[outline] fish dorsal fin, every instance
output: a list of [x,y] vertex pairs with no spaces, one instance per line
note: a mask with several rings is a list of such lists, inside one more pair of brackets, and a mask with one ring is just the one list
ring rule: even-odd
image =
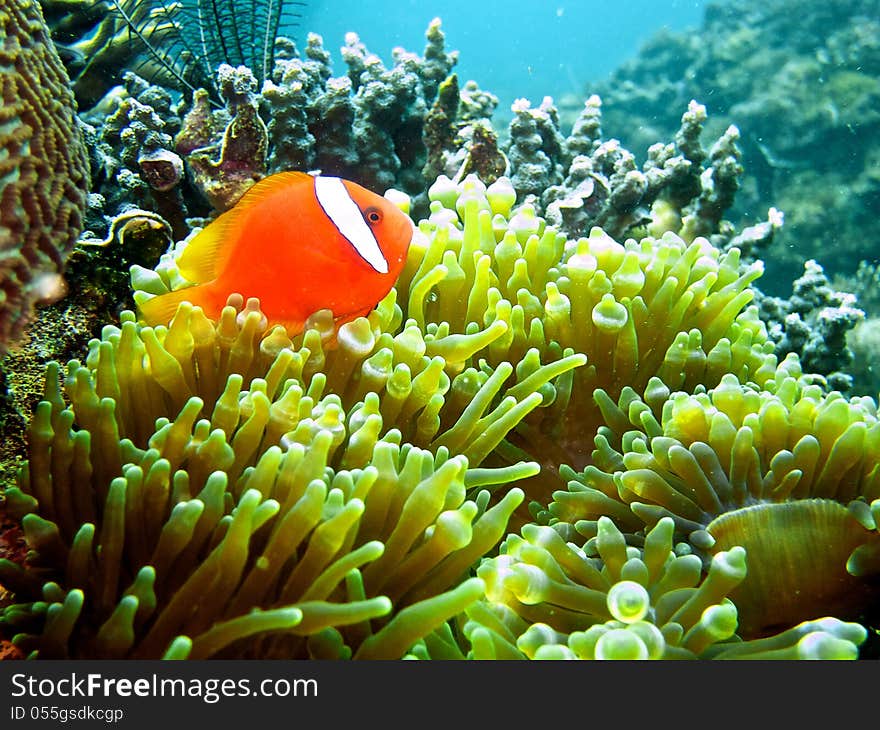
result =
[[262,179],[249,188],[233,208],[223,213],[209,224],[190,241],[177,259],[177,265],[181,275],[188,280],[198,284],[214,280],[222,271],[233,249],[237,234],[251,209],[266,197],[279,190],[294,184],[313,183],[313,176],[300,172],[281,172]]

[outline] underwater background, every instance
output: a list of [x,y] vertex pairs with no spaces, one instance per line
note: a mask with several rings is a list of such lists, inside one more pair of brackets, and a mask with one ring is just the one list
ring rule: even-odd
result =
[[[880,384],[874,364],[880,347],[876,222],[880,207],[880,2],[873,0],[719,0],[703,3],[393,3],[0,0],[0,254],[0,487],[0,648],[3,658],[876,659],[880,621]],[[338,222],[339,198],[379,250],[373,271],[335,260],[295,289],[287,283],[322,256],[325,239],[363,251],[363,237]],[[385,280],[379,275],[391,240],[378,223],[411,219],[412,239]],[[307,194],[276,209],[264,201],[279,180]],[[346,310],[333,303],[340,289],[367,290],[372,298]],[[327,303],[297,322],[284,314],[301,301]]]
[[525,97],[537,104],[547,94],[558,101],[565,95],[582,96],[587,85],[603,79],[637,52],[640,46],[653,34],[663,28],[673,31],[696,29],[702,17],[703,1],[667,0],[660,2],[641,0],[613,4],[592,0],[572,2],[486,2],[477,4],[463,0],[449,0],[434,3],[409,0],[391,5],[337,2],[329,12],[327,4],[314,2],[301,9],[296,27],[321,34],[329,46],[341,43],[345,33],[355,29],[369,49],[386,56],[394,46],[418,49],[425,28],[434,17],[442,17],[445,34],[456,39],[454,46],[460,55],[456,70],[462,79],[472,79],[499,97],[498,115],[509,117],[509,106],[516,98]]

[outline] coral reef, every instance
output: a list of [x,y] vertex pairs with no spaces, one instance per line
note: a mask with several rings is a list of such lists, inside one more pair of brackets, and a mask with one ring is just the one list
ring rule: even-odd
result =
[[91,106],[121,80],[124,70],[135,70],[152,82],[161,83],[191,94],[200,86],[209,89],[219,104],[220,96],[214,84],[215,69],[221,64],[248,65],[263,81],[272,70],[276,45],[266,39],[276,39],[281,24],[291,32],[297,26],[300,15],[295,10],[304,3],[290,0],[252,2],[242,6],[228,0],[173,2],[162,0],[113,0],[97,3],[86,0],[44,0],[53,37],[67,60],[77,97],[85,108]]
[[779,287],[771,292],[780,296],[810,258],[819,261],[830,274],[853,273],[860,260],[869,256],[864,242],[872,240],[878,202],[877,160],[880,148],[880,55],[877,44],[880,8],[875,0],[734,2],[722,0],[707,5],[704,23],[697,32],[661,32],[644,46],[639,55],[592,89],[603,98],[605,123],[616,130],[628,147],[640,153],[675,130],[677,110],[691,98],[710,100],[714,132],[735,121],[740,131],[746,174],[732,219],[739,222],[773,206],[786,212],[787,223],[771,252]]
[[272,111],[269,126],[269,171],[288,169],[319,169],[324,173],[348,177],[373,190],[381,191],[393,187],[415,194],[423,191],[425,184],[421,172],[426,160],[426,152],[422,137],[425,116],[440,86],[457,60],[457,53],[447,53],[439,19],[434,19],[426,32],[427,42],[423,58],[398,48],[393,51],[393,65],[388,69],[376,55],[370,54],[354,33],[347,34],[342,53],[348,71],[346,76],[332,77],[329,54],[324,50],[321,36],[309,33],[303,59],[291,49],[290,58],[279,58],[270,79],[263,88],[263,104]]
[[[202,81],[209,90],[193,89],[184,103],[171,105],[167,91],[128,71],[120,76],[123,85],[112,90],[85,116],[97,125],[107,114],[117,120],[96,130],[92,164],[101,179],[119,184],[99,191],[106,197],[106,217],[120,213],[115,204],[122,199],[143,207],[145,197],[175,199],[179,209],[160,210],[181,238],[185,233],[181,226],[187,212],[178,196],[156,194],[179,191],[191,183],[214,210],[228,209],[254,180],[278,170],[319,170],[351,179],[380,192],[392,186],[419,195],[427,185],[422,173],[430,149],[439,156],[476,146],[474,170],[498,168],[497,138],[487,122],[475,134],[467,125],[480,115],[490,115],[497,101],[471,83],[444,95],[447,106],[460,107],[449,127],[466,127],[463,140],[445,138],[438,144],[437,135],[424,127],[427,112],[456,61],[457,53],[447,51],[438,18],[427,28],[424,57],[395,48],[389,69],[351,33],[341,51],[349,72],[344,76],[332,77],[331,59],[319,35],[309,34],[301,56],[291,39],[276,38],[276,57],[264,77],[247,66],[224,62],[206,72]],[[181,180],[180,156],[186,163],[186,179]],[[158,78],[139,69],[152,82]],[[184,196],[192,209],[191,196]]]
[[[266,126],[258,114],[257,81],[249,69],[243,66],[235,67],[222,63],[217,72],[218,86],[226,104],[224,112],[211,114],[207,106],[207,96],[197,92],[193,106],[184,119],[182,128],[175,141],[176,150],[186,156],[193,184],[214,210],[225,211],[232,207],[251,186],[265,175],[268,139]],[[220,142],[212,145],[210,130],[224,128]]]
[[[497,99],[451,73],[456,62],[435,19],[422,57],[396,48],[388,67],[350,33],[341,52],[348,73],[336,78],[321,38],[311,34],[301,52],[288,38],[276,40],[274,67],[224,63],[206,70],[215,87],[178,97],[132,73],[85,116],[94,178],[86,216],[89,230],[70,268],[79,278],[75,297],[22,365],[10,424],[21,433],[35,388],[34,368],[51,357],[15,486],[4,489],[4,514],[18,525],[0,534],[0,630],[27,656],[86,658],[856,658],[876,617],[880,569],[880,426],[874,400],[841,395],[851,363],[843,342],[861,314],[851,296],[833,291],[819,266],[810,264],[789,301],[772,299],[753,288],[783,218],[778,211],[740,231],[727,220],[753,145],[750,133],[724,122],[705,148],[706,107],[682,97],[677,118],[641,163],[616,139],[604,139],[600,96],[588,97],[566,137],[554,101],[516,101],[507,139],[491,126]],[[313,314],[301,334],[270,326],[257,301],[232,294],[216,321],[185,301],[167,326],[150,327],[125,308],[131,294],[118,269],[129,269],[135,305],[187,285],[176,263],[209,214],[229,207],[262,174],[291,168],[343,175],[373,187],[418,221],[403,272],[391,292],[367,315],[340,326],[326,309]],[[74,327],[63,372],[50,350],[65,322]],[[119,4],[140,12],[147,1]]]
[[0,352],[19,339],[36,303],[56,300],[64,291],[62,276],[65,263],[81,230],[89,179],[88,163],[76,116],[76,105],[69,88],[67,75],[51,41],[38,3],[30,0],[13,0],[0,9],[0,45],[2,49],[0,79],[2,84],[3,104],[0,120],[3,129],[0,198]]
[[[569,237],[582,236],[597,224],[614,237],[641,236],[649,224],[656,234],[672,229],[688,241],[707,235],[715,245],[729,245],[736,231],[721,219],[733,200],[741,171],[737,129],[732,126],[706,151],[699,140],[706,118],[705,108],[692,100],[671,145],[655,144],[641,169],[616,139],[602,140],[599,97],[589,98],[569,137],[562,136],[557,109],[548,97],[535,109],[524,99],[517,101],[506,141],[501,141],[490,120],[498,101],[469,81],[462,86],[451,72],[458,58],[456,52],[447,52],[439,19],[429,24],[423,57],[395,48],[390,68],[366,49],[355,34],[349,34],[341,52],[349,73],[334,78],[330,58],[319,35],[309,34],[301,55],[294,44],[280,38],[274,70],[262,86],[243,70],[222,66],[216,86],[227,108],[212,112],[206,95],[196,93],[174,150],[188,160],[192,178],[215,208],[225,209],[237,195],[211,196],[202,155],[194,155],[195,148],[211,149],[210,180],[240,177],[246,185],[251,176],[291,169],[314,170],[350,178],[378,192],[393,187],[412,194],[415,213],[427,213],[423,191],[440,174],[459,182],[469,173],[477,173],[488,184],[503,175],[509,176],[518,195]],[[239,133],[241,151],[226,161],[214,159],[229,142],[230,118],[249,111],[240,127],[256,133]],[[239,93],[230,95],[228,79],[240,73]],[[267,125],[268,140],[264,142],[254,105]]]
[[794,282],[792,296],[788,299],[766,296],[758,292],[756,299],[761,318],[767,325],[769,338],[776,343],[776,356],[781,360],[789,353],[797,353],[800,361],[807,372],[826,376],[829,389],[847,392],[852,386],[854,378],[847,372],[853,364],[853,352],[847,344],[847,334],[864,319],[864,312],[856,306],[856,295],[833,290],[821,266],[813,260],[806,262],[803,275]]

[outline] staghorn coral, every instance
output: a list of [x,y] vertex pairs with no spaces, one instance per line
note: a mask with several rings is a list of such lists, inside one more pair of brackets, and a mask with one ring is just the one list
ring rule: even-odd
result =
[[0,351],[19,339],[36,303],[59,298],[64,290],[61,274],[81,228],[89,182],[88,162],[75,115],[76,107],[65,70],[53,46],[38,3],[30,0],[12,0],[0,9],[0,81],[3,97],[0,125],[3,129],[0,159],[0,342]]
[[[279,38],[275,68],[255,97],[268,128],[268,143],[251,144],[229,164],[216,167],[211,175],[220,186],[225,177],[241,177],[247,185],[250,174],[261,174],[264,155],[269,173],[285,169],[317,170],[355,180],[378,192],[394,185],[414,196],[414,210],[425,213],[424,188],[440,173],[458,180],[475,171],[488,183],[504,173],[511,177],[518,195],[569,237],[579,237],[598,224],[614,237],[642,236],[648,223],[655,233],[673,229],[688,241],[703,235],[719,246],[728,245],[735,231],[721,218],[734,197],[741,171],[737,129],[731,126],[707,152],[698,141],[707,115],[704,107],[691,100],[673,144],[654,144],[642,169],[616,139],[601,139],[601,103],[597,95],[589,98],[568,139],[562,136],[557,111],[550,97],[533,109],[526,99],[517,101],[508,141],[501,143],[489,119],[498,101],[469,81],[460,88],[452,87],[449,74],[458,56],[447,52],[439,18],[430,23],[423,57],[396,48],[389,68],[365,48],[356,35],[350,33],[341,52],[349,73],[334,78],[330,58],[319,35],[310,34],[301,55],[291,41]],[[195,93],[188,127],[178,141],[177,152],[184,156],[198,146],[221,147],[220,133],[229,121],[224,111],[210,113],[207,96]],[[254,118],[247,128],[260,125]]]
[[[4,610],[3,623],[20,631],[16,642],[41,656],[141,657],[234,655],[390,658],[401,656],[415,640],[480,597],[482,581],[460,579],[500,538],[523,493],[513,488],[488,508],[489,493],[477,487],[497,485],[535,472],[534,463],[498,470],[477,467],[517,421],[540,402],[540,396],[509,396],[490,406],[504,379],[461,374],[467,388],[443,378],[444,358],[424,356],[426,344],[411,327],[396,340],[389,336],[379,358],[368,356],[374,328],[395,318],[393,298],[372,315],[339,329],[337,348],[324,352],[317,329],[308,331],[299,350],[278,329],[263,338],[261,313],[251,306],[239,312],[230,305],[216,326],[184,304],[168,329],[139,327],[130,312],[93,342],[85,365],[72,360],[64,378],[65,408],[55,366],[49,369],[45,398],[37,410],[31,432],[31,458],[17,488],[6,491],[7,509],[20,517],[32,551],[27,571],[7,561],[0,564],[4,583],[14,588],[20,601]],[[376,369],[386,351],[395,367],[386,387]],[[408,383],[398,376],[409,371],[404,359],[419,373]],[[236,643],[258,633],[261,640]]]
[[569,490],[555,493],[548,509],[553,520],[575,525],[581,533],[595,528],[596,520],[608,515],[638,543],[638,533],[666,517],[673,518],[677,536],[707,564],[713,555],[739,544],[749,555],[749,575],[730,595],[740,612],[740,625],[745,635],[756,635],[776,626],[788,626],[823,615],[858,616],[875,597],[880,566],[880,536],[876,530],[880,510],[880,427],[875,403],[869,398],[844,399],[838,392],[827,393],[801,376],[798,360],[791,354],[763,390],[739,383],[734,375],[726,375],[715,389],[693,395],[669,392],[657,380],[649,385],[642,400],[629,388],[616,404],[603,392],[596,393],[610,426],[599,429],[592,464],[579,473],[563,468]]

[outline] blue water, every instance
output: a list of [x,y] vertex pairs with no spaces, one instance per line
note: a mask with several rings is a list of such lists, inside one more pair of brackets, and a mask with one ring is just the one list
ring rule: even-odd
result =
[[420,54],[424,47],[424,32],[433,17],[441,17],[448,48],[461,51],[457,70],[461,82],[473,78],[483,88],[500,96],[502,113],[516,97],[526,97],[536,104],[547,94],[557,100],[567,92],[583,97],[588,83],[604,77],[637,51],[642,42],[661,27],[677,30],[699,26],[705,0],[627,0],[615,3],[604,0],[507,0],[396,0],[386,3],[345,0],[330,3],[312,0],[304,10],[298,35],[302,41],[309,30],[321,34],[334,59],[334,74],[341,75],[345,69],[338,52],[346,32],[356,31],[369,50],[389,62],[391,49],[397,45]]

